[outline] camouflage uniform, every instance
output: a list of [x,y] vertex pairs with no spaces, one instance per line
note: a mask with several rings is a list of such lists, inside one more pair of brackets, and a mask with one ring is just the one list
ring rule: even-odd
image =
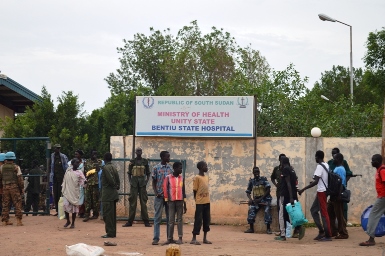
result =
[[258,211],[264,206],[264,209],[265,213],[264,218],[265,224],[271,224],[272,220],[271,211],[271,202],[272,198],[270,194],[270,193],[265,196],[264,196],[266,188],[270,187],[270,183],[268,181],[266,177],[260,176],[259,179],[253,178],[250,179],[248,185],[246,192],[247,194],[251,194],[253,200],[256,199],[261,199],[261,204],[254,204],[254,203],[249,206],[249,208],[247,220],[249,224],[251,224],[255,223],[255,219]]
[[89,218],[91,210],[92,208],[93,214],[93,218],[97,218],[99,216],[100,204],[99,196],[98,175],[98,169],[99,171],[102,164],[102,160],[98,159],[94,160],[90,159],[86,161],[85,169],[87,174],[88,171],[95,169],[95,172],[86,176],[87,180],[87,187],[85,193],[85,203],[86,207],[85,214],[85,220],[83,221],[87,221]]
[[136,213],[138,193],[141,207],[141,217],[144,222],[147,223],[149,222],[149,218],[147,208],[147,203],[148,197],[146,189],[146,177],[151,174],[149,168],[148,160],[143,158],[139,160],[135,159],[130,160],[128,175],[131,175],[130,191],[129,202],[129,212],[128,223],[132,223],[134,221]]
[[11,203],[12,202],[15,208],[15,215],[21,225],[22,213],[22,202],[21,195],[24,189],[24,182],[22,176],[21,170],[20,170],[19,166],[13,163],[6,163],[1,166],[0,173],[0,188],[3,192],[2,211],[2,222],[4,222],[4,225],[11,224],[9,221],[9,211]]

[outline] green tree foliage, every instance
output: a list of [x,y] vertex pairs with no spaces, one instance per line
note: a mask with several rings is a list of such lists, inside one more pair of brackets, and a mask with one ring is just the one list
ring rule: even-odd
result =
[[135,34],[133,40],[124,40],[124,46],[117,51],[122,55],[120,62],[121,66],[115,73],[111,73],[106,79],[113,94],[118,94],[122,92],[130,93],[131,91],[140,92],[144,95],[187,95],[191,96],[220,95],[226,95],[233,94],[233,90],[228,90],[229,88],[238,87],[244,91],[250,92],[250,87],[258,87],[268,75],[269,67],[264,57],[257,51],[250,48],[241,48],[229,33],[215,27],[207,34],[202,34],[195,20],[189,26],[185,26],[173,37],[169,29],[162,31],[150,29],[151,34],[147,36],[143,34]]
[[366,43],[367,51],[363,59],[368,70],[365,74],[364,78],[366,83],[371,87],[375,94],[382,96],[382,102],[385,95],[385,26],[381,31],[370,32]]
[[[86,122],[82,109],[84,104],[78,104],[78,96],[70,92],[65,92],[57,98],[59,103],[55,110],[51,96],[44,86],[41,93],[42,102],[36,102],[32,108],[28,108],[24,114],[18,116],[13,120],[9,118],[1,122],[1,128],[4,132],[3,137],[8,138],[43,137],[49,137],[52,145],[59,143],[62,145],[62,152],[66,154],[69,158],[73,157],[75,150],[79,148],[84,150],[89,147],[88,142],[88,135],[84,130]],[[45,141],[31,141],[19,141],[14,144],[10,142],[1,144],[4,150],[16,150],[17,157],[25,159],[22,167],[27,168],[31,166],[32,160],[37,159],[41,164],[45,164]]]

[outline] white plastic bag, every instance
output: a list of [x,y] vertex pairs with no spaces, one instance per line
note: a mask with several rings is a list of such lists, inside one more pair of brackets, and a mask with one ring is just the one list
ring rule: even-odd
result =
[[288,222],[286,220],[286,238],[291,238],[292,234],[292,225]]
[[99,256],[104,254],[105,250],[101,247],[88,245],[83,243],[79,243],[74,245],[68,246],[66,244],[66,252],[68,256]]
[[62,197],[61,196],[58,202],[58,217],[60,220],[65,219],[64,204],[64,198]]

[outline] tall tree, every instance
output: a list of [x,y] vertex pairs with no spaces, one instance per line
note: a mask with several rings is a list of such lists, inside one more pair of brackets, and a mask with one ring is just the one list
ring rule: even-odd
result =
[[147,36],[143,34],[135,34],[133,40],[124,40],[125,46],[117,49],[122,55],[120,59],[121,66],[115,73],[111,73],[106,79],[113,94],[140,90],[146,95],[231,95],[233,86],[239,86],[251,93],[250,86],[255,87],[259,86],[268,75],[269,67],[265,59],[259,52],[248,47],[242,49],[229,33],[215,27],[207,35],[201,32],[195,20],[189,26],[185,26],[177,32],[177,36],[172,36],[169,29],[162,31],[150,29],[151,34]]
[[368,70],[365,74],[365,79],[371,86],[376,92],[384,97],[385,93],[385,26],[380,31],[370,32],[366,43],[367,51],[363,59]]

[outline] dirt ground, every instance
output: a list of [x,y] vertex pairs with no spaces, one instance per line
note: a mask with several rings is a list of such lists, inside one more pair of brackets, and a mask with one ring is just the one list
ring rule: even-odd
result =
[[[81,219],[76,219],[75,229],[62,228],[66,221],[53,216],[23,216],[24,226],[0,226],[0,256],[15,255],[21,256],[28,255],[66,255],[65,245],[80,243],[104,247],[106,255],[110,256],[117,255],[165,255],[167,246],[152,246],[153,228],[146,228],[142,223],[136,223],[131,227],[123,228],[121,220],[117,224],[117,237],[109,239],[100,238],[105,234],[103,220],[91,220],[85,224]],[[301,241],[291,238],[284,242],[274,240],[274,235],[260,234],[244,234],[245,226],[230,226],[212,225],[211,230],[208,234],[208,240],[212,241],[211,245],[190,245],[192,225],[184,225],[184,244],[180,246],[182,255],[215,255],[219,256],[250,255],[377,255],[385,255],[385,238],[376,238],[377,246],[367,247],[361,247],[357,244],[368,239],[361,227],[348,227],[350,238],[346,240],[334,240],[330,242],[317,242],[312,240],[317,234],[316,228],[307,228],[305,237]],[[161,225],[161,242],[165,242],[165,225]],[[117,246],[103,246],[105,240],[117,243]],[[16,222],[13,215],[10,220]],[[197,238],[202,241],[202,234]],[[175,227],[175,239],[177,236],[177,232]]]

